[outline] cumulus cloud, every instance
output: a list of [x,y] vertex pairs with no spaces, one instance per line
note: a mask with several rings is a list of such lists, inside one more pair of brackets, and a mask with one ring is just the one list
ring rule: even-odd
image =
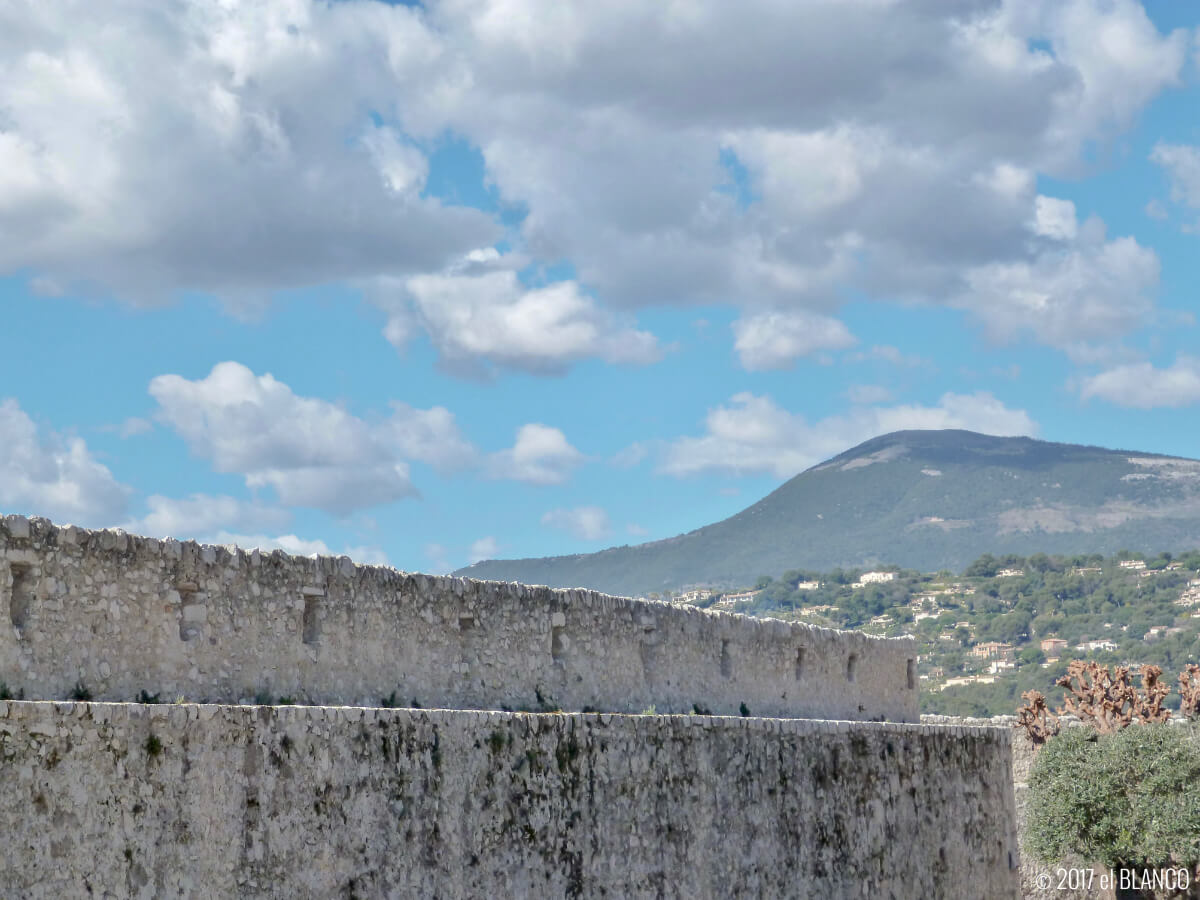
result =
[[592,541],[601,540],[609,536],[611,532],[609,516],[603,508],[596,506],[584,506],[570,509],[559,508],[546,512],[541,518],[542,524],[560,531],[564,531],[581,540]]
[[[490,97],[520,98],[506,104],[464,93],[448,114],[482,149],[489,177],[503,198],[530,210],[520,234],[534,257],[571,260],[582,281],[613,303],[734,302],[747,307],[749,320],[764,308],[828,314],[842,287],[857,287],[879,298],[902,297],[967,306],[1019,333],[1028,314],[1019,302],[988,313],[997,291],[977,290],[992,265],[1058,271],[1073,264],[1053,257],[1078,238],[1074,212],[1066,201],[1036,196],[1038,173],[1065,174],[1077,168],[1081,145],[1119,133],[1160,90],[1177,82],[1189,45],[1186,31],[1159,35],[1138,3],[972,4],[753,4],[736,10],[714,3],[610,11],[580,10],[561,15],[544,3],[527,0],[498,8],[481,2],[441,4],[432,18],[463,41]],[[1113,328],[1136,328],[1138,318],[1116,316],[1105,293],[1104,321]],[[1081,291],[1063,275],[1053,285],[1069,307]],[[1047,343],[1061,340],[1053,326],[1027,330]],[[1152,283],[1134,279],[1139,304],[1148,305]],[[723,160],[731,158],[745,171],[745,185],[732,178]],[[831,53],[853,34],[854,54]],[[1081,268],[1098,255],[1075,250]]]
[[0,400],[0,505],[6,512],[45,516],[62,523],[68,522],[91,527],[108,527],[121,520],[125,513],[131,489],[117,481],[109,469],[94,457],[83,439],[39,428],[14,399]]
[[296,396],[291,389],[268,374],[258,376],[236,361],[217,364],[206,378],[191,381],[177,375],[160,375],[151,380],[150,392],[159,405],[158,416],[185,440],[194,454],[211,460],[217,471],[241,474],[250,488],[272,487],[283,505],[317,507],[342,516],[358,508],[385,503],[416,494],[406,466],[376,428],[326,400]]
[[[1171,199],[1175,202],[1193,209],[1200,209],[1200,147],[1186,145],[1158,143],[1151,153],[1151,160],[1166,170],[1171,185]],[[1147,212],[1155,218],[1166,218],[1166,210],[1159,205],[1155,207],[1148,204]]]
[[385,304],[394,311],[386,333],[400,347],[412,336],[414,323],[428,334],[444,365],[451,370],[470,373],[487,372],[485,366],[539,373],[562,373],[575,361],[595,357],[614,363],[649,363],[662,355],[654,335],[634,328],[601,309],[574,281],[560,281],[538,288],[525,288],[511,269],[471,274],[416,275],[405,284],[409,305]]
[[469,548],[468,557],[470,563],[473,564],[482,560],[495,558],[499,552],[499,545],[496,539],[492,536],[485,536],[473,542]]
[[1166,407],[1177,408],[1200,403],[1200,358],[1181,354],[1170,367],[1158,368],[1148,362],[1120,365],[1084,379],[1079,392],[1083,398],[1097,397],[1119,406],[1143,409]]
[[955,304],[972,312],[997,339],[1009,339],[1026,332],[1044,343],[1067,350],[1083,343],[1119,338],[1153,317],[1153,291],[1157,286],[1160,267],[1157,255],[1130,237],[1107,240],[1102,223],[1093,219],[1083,225],[1076,239],[1068,241],[1065,236],[1075,230],[1061,209],[1039,220],[1041,228],[1052,230],[1064,247],[1041,250],[1032,260],[986,264],[966,271],[964,289]]
[[173,537],[183,539],[197,539],[227,530],[280,530],[286,528],[290,520],[290,514],[284,510],[226,496],[218,496],[196,493],[184,499],[171,498],[156,494],[147,498],[148,512],[141,518],[124,526],[131,532],[160,537]]
[[478,469],[491,478],[516,480],[537,484],[559,484],[585,459],[557,428],[537,423],[519,427],[513,447],[485,456],[461,433],[452,413],[440,406],[422,410],[394,401],[391,416],[374,422],[361,418],[326,400],[300,396],[270,374],[258,375],[238,362],[217,363],[206,378],[191,380],[172,374],[157,376],[150,382],[150,393],[158,403],[157,418],[181,436],[194,454],[211,462],[217,471],[240,474],[251,489],[271,488],[281,505],[315,507],[337,515],[418,495],[409,475],[408,460],[421,461],[443,471]]
[[[1186,30],[1161,35],[1135,0],[866,4],[827,0],[564,5],[554,0],[449,0],[415,9],[380,2],[158,5],[145,0],[70,10],[26,0],[0,11],[0,271],[25,271],[55,292],[80,284],[140,301],[184,289],[214,291],[240,309],[283,287],[344,282],[398,285],[404,300],[388,300],[387,338],[397,344],[424,328],[452,372],[505,369],[555,374],[581,359],[644,363],[661,353],[653,337],[616,313],[647,305],[730,302],[744,309],[742,343],[763,347],[757,359],[784,366],[809,346],[794,330],[768,342],[753,325],[766,315],[831,316],[848,289],[879,300],[914,299],[969,308],[995,333],[1022,334],[1061,347],[1063,320],[1080,311],[1097,313],[1097,340],[1138,327],[1153,301],[1155,254],[1126,238],[1090,243],[1066,201],[1037,196],[1038,175],[1075,175],[1083,147],[1118,136],[1162,90],[1179,82],[1190,44]],[[506,235],[497,215],[444,205],[428,194],[429,152],[450,132],[477,148],[496,199],[522,216]],[[494,260],[453,272],[454,261],[504,240],[537,265],[571,264],[576,276],[544,286],[528,286]],[[1178,196],[1188,197],[1185,158],[1167,146],[1156,159],[1180,174]],[[1103,281],[1116,269],[1135,313],[1127,316]],[[829,325],[825,338],[845,346],[846,336]]]
[[436,406],[426,410],[416,409],[404,403],[393,402],[391,416],[382,429],[390,443],[402,457],[427,463],[442,471],[453,471],[476,464],[479,451],[463,435],[452,413],[444,407]]
[[740,319],[733,324],[735,339],[734,349],[738,354],[743,368],[751,371],[786,368],[791,366],[798,357],[808,356],[822,350],[844,349],[858,342],[843,323],[834,318],[803,310],[784,313],[777,312],[757,314]]
[[729,404],[709,411],[704,436],[678,438],[668,444],[659,470],[672,476],[686,476],[708,471],[724,471],[737,475],[767,473],[785,479],[878,434],[911,429],[964,429],[998,435],[1033,435],[1038,428],[1025,411],[1011,409],[987,391],[970,394],[945,393],[936,406],[902,405],[887,407],[858,407],[847,412],[810,423],[805,417],[781,408],[768,397],[744,392],[733,396]]
[[1035,213],[1032,228],[1037,235],[1061,241],[1067,241],[1076,239],[1078,228],[1075,205],[1070,201],[1040,195],[1036,198]]
[[537,485],[551,485],[564,483],[572,471],[584,461],[584,455],[570,444],[560,429],[532,422],[519,428],[513,447],[493,454],[489,457],[486,469],[490,477],[515,480]]
[[212,2],[166,7],[142,0],[129,0],[105,9],[17,1],[0,10],[0,106],[5,112],[0,144],[0,270],[29,269],[50,282],[142,302],[159,301],[185,289],[217,292],[234,307],[253,306],[273,290],[355,278],[437,269],[454,256],[499,237],[502,229],[481,211],[446,206],[420,192],[429,166],[424,153],[395,129],[372,121],[368,111],[393,109],[401,86],[420,102],[437,103],[441,41],[406,7],[378,3],[322,4],[291,0],[266,6]]

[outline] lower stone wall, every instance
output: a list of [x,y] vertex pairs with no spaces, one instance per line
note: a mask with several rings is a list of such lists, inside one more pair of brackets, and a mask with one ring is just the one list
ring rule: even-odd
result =
[[29,897],[748,897],[1012,898],[1018,896],[1014,803],[1009,771],[1010,735],[1004,729],[697,716],[545,715],[469,711],[0,701],[0,896]]
[[[1029,800],[1028,780],[1037,751],[1027,733],[1022,729],[1015,728],[1016,716],[997,716],[989,718],[979,718],[924,715],[921,722],[941,727],[957,725],[967,727],[990,727],[1006,729],[1012,733],[1010,762],[1014,787],[1018,836],[1023,836]],[[1069,860],[1048,865],[1038,862],[1022,849],[1020,869],[1021,895],[1024,900],[1106,900],[1114,894],[1097,886],[1090,888],[1069,888],[1063,879],[1065,869],[1089,869],[1089,865],[1081,860]]]

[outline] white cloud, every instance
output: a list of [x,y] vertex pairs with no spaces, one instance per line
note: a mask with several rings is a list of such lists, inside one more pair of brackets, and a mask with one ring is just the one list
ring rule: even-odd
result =
[[645,536],[649,534],[649,530],[637,523],[628,523],[625,527],[626,532],[632,536],[639,537]]
[[[1077,174],[1082,148],[1117,137],[1162,90],[1179,82],[1189,47],[1187,30],[1161,35],[1134,0],[975,0],[971,3],[719,2],[565,5],[553,0],[449,0],[415,9],[381,3],[155,4],[144,0],[70,10],[27,0],[0,10],[0,271],[23,271],[59,293],[71,285],[145,302],[184,289],[213,291],[243,311],[280,288],[338,282],[389,286],[387,336],[398,345],[423,328],[451,371],[561,372],[580,359],[645,363],[661,353],[653,336],[632,325],[631,310],[646,305],[718,303],[743,307],[747,341],[775,366],[808,351],[807,335],[787,330],[774,342],[753,334],[756,315],[830,316],[847,290],[880,300],[912,299],[969,308],[993,331],[1063,345],[1061,319],[1096,312],[1096,340],[1110,340],[1142,325],[1152,305],[1154,254],[1125,238],[1093,246],[1063,200],[1037,197],[1038,176]],[[443,205],[426,194],[430,151],[450,132],[480,150],[488,186],[504,208],[525,211],[508,235],[496,215]],[[508,264],[479,258],[455,271],[464,255],[503,240],[536,265],[571,264],[577,276],[542,287],[522,286]],[[1104,284],[1118,267],[1126,303]]]
[[584,461],[585,457],[568,442],[563,432],[556,428],[532,422],[519,428],[513,448],[489,455],[487,471],[491,478],[515,480],[538,485],[549,485],[564,483],[572,471]]
[[1076,238],[1078,231],[1075,206],[1071,201],[1039,195],[1036,199],[1035,218],[1032,227],[1033,231],[1040,236],[1062,241],[1070,241]]
[[1180,354],[1173,365],[1166,368],[1157,368],[1148,362],[1121,365],[1084,379],[1080,391],[1082,398],[1098,397],[1119,406],[1146,409],[1164,407],[1177,408],[1200,403],[1200,358]]
[[[1200,147],[1185,145],[1158,143],[1151,153],[1151,160],[1164,168],[1167,172],[1170,179],[1172,200],[1194,209],[1200,209]],[[1165,217],[1165,211],[1161,211],[1155,218]]]
[[31,270],[41,281],[140,302],[160,301],[182,290],[216,291],[234,308],[253,308],[276,289],[438,269],[456,255],[500,237],[501,228],[481,211],[447,207],[420,193],[428,166],[424,153],[389,125],[376,126],[368,112],[402,109],[415,120],[443,100],[443,43],[414,10],[380,3],[322,4],[293,0],[265,5],[214,2],[167,6],[134,0],[101,9],[16,0],[0,10],[0,106],[5,113],[0,145],[0,271]]
[[1130,237],[1106,240],[1102,223],[1092,219],[1081,229],[1078,239],[1059,249],[1045,249],[1030,261],[992,263],[966,271],[966,287],[955,303],[973,312],[997,339],[1009,339],[1028,332],[1042,342],[1066,350],[1085,342],[1115,339],[1143,325],[1154,316],[1152,295],[1159,282],[1159,262],[1156,254]]
[[821,350],[844,349],[858,342],[841,321],[831,317],[803,310],[791,312],[775,312],[755,314],[738,320],[733,325],[735,340],[734,348],[739,355],[742,367],[750,371],[786,368],[791,366],[797,357],[808,356]]
[[557,428],[535,422],[519,427],[513,447],[485,456],[463,436],[451,412],[440,406],[423,410],[395,401],[388,419],[367,421],[326,400],[300,396],[269,374],[257,375],[239,362],[218,363],[206,378],[192,381],[177,375],[161,375],[151,380],[150,393],[159,403],[157,417],[181,436],[194,454],[211,461],[216,471],[240,474],[251,489],[272,488],[281,505],[316,507],[338,515],[416,495],[406,460],[425,462],[444,472],[478,468],[489,478],[517,480],[535,484],[559,484],[585,459]]
[[385,434],[401,456],[429,464],[442,471],[452,471],[474,465],[478,459],[478,450],[463,436],[452,413],[443,407],[436,406],[426,410],[416,409],[404,403],[392,402],[392,415],[384,427]]
[[469,549],[468,558],[470,563],[473,564],[482,560],[495,558],[499,552],[499,544],[493,536],[485,536],[473,542]]
[[218,363],[207,377],[192,382],[177,375],[160,375],[151,380],[150,393],[159,403],[158,417],[175,430],[198,456],[211,460],[217,471],[241,474],[250,488],[272,487],[283,505],[317,507],[342,516],[355,509],[389,502],[415,494],[407,468],[377,429],[325,400],[296,396],[289,387],[268,374],[258,376],[238,362]]
[[732,396],[730,406],[722,406],[708,412],[704,436],[679,438],[667,445],[660,471],[673,476],[686,476],[708,471],[725,471],[738,475],[766,473],[785,479],[878,434],[911,429],[964,429],[999,435],[1035,434],[1038,428],[1025,411],[1010,409],[990,393],[944,394],[936,406],[900,405],[888,407],[857,407],[848,412],[810,423],[802,416],[778,407],[770,398],[743,392]]
[[616,363],[650,363],[662,355],[655,336],[639,331],[600,309],[573,281],[559,281],[540,288],[525,288],[511,269],[473,274],[422,275],[409,279],[405,286],[410,305],[385,300],[383,305],[394,312],[386,333],[400,347],[411,337],[414,323],[428,333],[446,368],[471,373],[486,371],[481,365],[539,373],[561,373],[577,360],[597,358]]
[[611,532],[609,516],[603,508],[595,506],[584,506],[571,509],[559,508],[547,512],[541,518],[541,523],[554,529],[564,531],[581,540],[590,541],[601,540],[608,537]]
[[217,496],[195,493],[184,499],[171,498],[160,495],[152,495],[145,501],[149,511],[141,518],[124,526],[129,531],[150,536],[186,539],[198,539],[226,530],[249,531],[280,530],[288,526],[290,515],[286,510],[269,507],[227,496]]
[[50,517],[60,524],[71,523],[94,527],[109,527],[122,519],[127,506],[130,489],[116,480],[109,469],[93,456],[83,439],[47,430],[43,433],[12,398],[0,401],[0,506],[8,512]]

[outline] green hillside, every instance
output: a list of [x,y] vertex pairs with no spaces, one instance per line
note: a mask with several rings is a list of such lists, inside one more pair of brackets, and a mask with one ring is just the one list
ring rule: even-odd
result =
[[670,539],[575,556],[479,562],[455,573],[475,578],[577,587],[633,596],[691,585],[736,586],[795,568],[822,570],[892,564],[923,571],[961,570],[982,554],[1110,554],[1127,547],[1187,548],[1200,545],[1200,461],[1133,452],[947,430],[898,432],[873,439],[791,479],[762,500],[731,518]]

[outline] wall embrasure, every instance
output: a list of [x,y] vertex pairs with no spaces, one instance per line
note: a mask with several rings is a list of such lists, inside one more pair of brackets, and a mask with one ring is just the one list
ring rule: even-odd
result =
[[98,699],[135,700],[143,691],[170,699],[234,702],[265,696],[315,704],[408,705],[469,709],[494,708],[682,712],[737,714],[743,705],[754,716],[903,721],[918,720],[918,693],[906,676],[915,650],[912,642],[571,590],[402,573],[389,568],[357,565],[346,557],[312,559],[132,536],[119,532],[53,526],[48,520],[10,516],[0,520],[0,682],[31,699],[66,699],[79,683]]

